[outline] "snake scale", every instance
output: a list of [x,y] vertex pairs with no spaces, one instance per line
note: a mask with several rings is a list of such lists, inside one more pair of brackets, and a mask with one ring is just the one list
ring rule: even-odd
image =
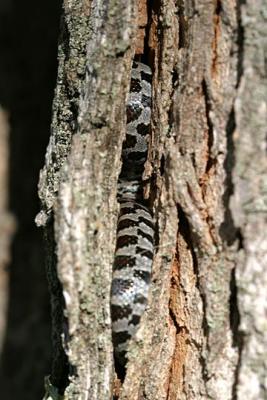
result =
[[152,266],[154,242],[154,226],[152,214],[143,198],[142,176],[147,155],[151,121],[151,87],[152,75],[150,67],[142,63],[134,61],[132,68],[130,90],[128,97],[126,109],[127,118],[126,135],[122,150],[122,167],[118,183],[118,199],[120,203],[120,210],[117,228],[117,238],[113,270],[113,277],[111,291],[112,332],[115,356],[119,363],[124,366],[127,361],[127,349],[130,340],[136,332],[140,319],[146,307]]

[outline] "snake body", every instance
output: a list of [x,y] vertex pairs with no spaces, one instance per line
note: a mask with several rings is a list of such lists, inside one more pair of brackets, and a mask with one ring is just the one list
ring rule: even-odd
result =
[[123,144],[122,155],[122,168],[118,184],[118,199],[120,203],[120,211],[117,229],[117,239],[113,271],[111,294],[112,331],[115,355],[120,364],[124,365],[127,360],[127,350],[129,341],[136,332],[140,319],[145,309],[147,301],[153,256],[154,228],[152,213],[146,205],[143,198],[142,177],[144,166],[147,156],[151,114],[151,70],[147,65],[137,62],[133,62],[131,78],[130,92],[128,96],[126,111],[127,115],[126,138]]

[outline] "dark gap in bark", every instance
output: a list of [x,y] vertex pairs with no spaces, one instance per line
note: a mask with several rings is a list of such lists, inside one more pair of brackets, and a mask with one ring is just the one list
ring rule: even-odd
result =
[[[203,355],[200,355],[199,360],[201,367],[201,369],[203,381],[204,385],[209,379],[209,378],[206,365],[206,360]],[[205,391],[206,397],[208,400],[208,394],[207,389],[205,384]]]
[[67,98],[69,99],[69,110],[71,111],[71,115],[68,115],[65,119],[65,123],[69,123],[70,127],[71,135],[75,134],[78,128],[78,123],[79,103],[80,94],[77,90],[76,93],[70,86],[66,76],[64,76],[63,79],[63,86],[65,89]]
[[[107,127],[108,123],[104,117],[104,116],[101,118],[98,117],[99,119],[95,121],[91,121],[91,124],[93,128],[97,129],[101,129],[105,127]],[[82,131],[81,133],[83,133]]]
[[119,398],[119,396],[115,395],[111,398],[114,400],[118,400]]
[[148,19],[147,20],[148,22],[145,28],[144,49],[144,53],[141,57],[141,61],[146,64],[150,66],[152,70],[152,75],[153,73],[153,69],[155,53],[155,50],[150,47],[149,44],[148,37],[149,39],[149,34],[151,27],[152,20],[152,16],[153,10],[157,15],[158,13],[159,7],[158,0],[154,2],[149,2],[151,1],[147,0],[147,14]]
[[[117,376],[117,377],[120,381],[122,385],[124,381],[126,374],[127,364],[126,362],[126,366],[121,365],[115,356],[115,353],[114,356],[114,365]],[[118,398],[117,396],[113,396],[113,400],[119,399]]]
[[240,250],[244,248],[243,240],[244,240],[243,236],[241,232],[241,230],[239,227],[236,232],[236,236],[238,241],[238,250]]
[[168,138],[171,138],[172,127],[174,122],[173,104],[173,100],[168,111],[168,130],[166,134],[167,139]]
[[173,91],[174,91],[178,88],[179,84],[179,78],[178,73],[176,69],[173,69],[172,74],[172,83]]
[[239,329],[240,323],[240,314],[239,314],[237,297],[238,289],[236,283],[235,273],[235,269],[232,270],[230,285],[230,289],[231,293],[230,298],[230,327],[232,332],[233,346],[238,348],[238,362],[235,371],[235,376],[233,385],[232,390],[232,399],[237,400],[237,389],[239,376],[239,372],[241,367],[242,361],[242,354],[244,342],[244,337],[242,333]]
[[177,13],[178,17],[179,37],[178,49],[185,48],[187,45],[187,35],[188,25],[185,18],[184,11],[184,5],[183,1],[178,1],[177,6],[178,6]]
[[[67,97],[69,100],[71,104],[71,107],[73,107],[73,112],[75,116],[78,115],[78,110],[79,106],[80,94],[78,90],[74,91],[73,88],[71,88],[67,79],[66,74],[63,79],[63,86],[65,89]],[[84,71],[84,73],[81,80],[83,80],[85,73]],[[72,117],[68,117],[69,119]]]
[[77,133],[79,125],[78,122],[78,109],[77,105],[75,105],[72,101],[70,104],[70,110],[72,113],[73,118],[72,119],[70,122],[70,125],[73,136],[76,132]]
[[213,50],[212,59],[212,70],[215,75],[217,72],[218,54],[217,49],[218,51],[218,34],[220,19],[220,15],[222,11],[222,4],[220,0],[217,0],[215,9],[215,13],[213,18],[214,30]]
[[172,84],[171,103],[168,112],[168,131],[166,135],[168,139],[169,138],[171,137],[172,128],[175,120],[174,119],[174,99],[173,99],[175,91],[177,88],[179,84],[179,79],[178,74],[175,68],[174,68],[172,72]]
[[[233,135],[236,127],[234,109],[233,107],[230,113],[226,126],[227,150],[224,165],[226,176],[224,184],[226,189],[223,195],[224,210],[224,220],[219,229],[219,233],[222,239],[229,246],[233,245],[235,241],[238,241],[238,250],[243,249],[243,238],[240,230],[235,226],[229,203],[230,199],[234,192],[234,186],[232,176],[232,172],[235,165],[235,148],[233,139]],[[240,320],[240,316],[238,308],[237,292],[238,290],[236,283],[235,272],[235,268],[231,272],[229,305],[230,311],[229,317],[230,327],[232,334],[233,346],[238,348],[238,355],[239,353],[238,361],[235,372],[235,378],[232,390],[232,399],[237,400],[237,387],[242,354],[243,344],[244,339],[243,339],[242,334],[239,329]]]
[[[116,57],[118,58],[126,56],[125,55],[125,50],[117,50],[116,53]],[[78,73],[77,75],[79,75]]]
[[232,176],[232,172],[235,164],[235,151],[234,147],[233,134],[236,126],[235,121],[234,109],[232,108],[227,122],[226,129],[226,135],[227,143],[226,147],[227,151],[224,163],[224,167],[226,176],[224,186],[226,188],[222,197],[224,206],[224,220],[221,225],[219,229],[219,233],[223,241],[229,246],[233,244],[237,238],[237,230],[234,224],[234,222],[229,204],[230,198],[234,191]]
[[232,331],[233,343],[234,347],[239,347],[240,343],[239,331],[240,317],[237,300],[237,293],[238,289],[236,285],[235,270],[234,268],[231,273],[230,288],[230,297],[229,301],[230,305],[230,327]]
[[[177,272],[178,279],[180,279],[179,268],[178,270],[177,266],[179,262],[179,258],[178,243],[176,245],[176,255],[175,253],[176,262],[173,262],[171,277],[170,282],[170,289],[176,293],[179,291],[179,284],[173,273],[174,266]],[[172,295],[171,295],[169,300],[169,304],[168,309],[169,307],[169,313],[171,320],[172,320],[176,330],[176,334],[178,334],[181,332],[182,328],[178,323],[176,317],[177,319],[177,316],[174,311],[172,307]],[[176,216],[179,218],[179,215]]]
[[[223,195],[224,210],[224,220],[219,229],[219,233],[222,239],[229,246],[233,245],[235,241],[238,241],[238,251],[243,247],[243,238],[240,230],[235,227],[234,222],[229,204],[230,198],[234,192],[234,188],[232,176],[232,172],[235,165],[235,150],[233,138],[233,134],[236,127],[234,109],[232,107],[226,127],[227,149],[224,165],[226,176],[224,185],[226,189]],[[241,332],[239,331],[240,317],[237,298],[237,289],[235,275],[235,269],[232,270],[230,285],[230,297],[229,302],[230,308],[230,312],[229,316],[230,320],[230,327],[232,332],[233,346],[238,348],[238,355],[239,353],[238,362],[235,372],[235,378],[232,390],[232,396],[233,400],[237,400],[237,388],[240,366],[241,368],[241,362],[243,343],[243,338]]]
[[215,13],[218,17],[221,13],[222,9],[222,5],[221,0],[217,0],[216,9],[215,8]]
[[[156,210],[155,223],[154,241],[154,258],[157,253],[159,248],[159,233],[158,216],[158,210]],[[153,269],[152,270],[152,277],[153,275]],[[151,266],[153,267],[153,265]]]
[[160,175],[163,176],[165,172],[165,157],[163,153],[160,160]]
[[47,278],[51,301],[52,332],[52,344],[53,356],[50,381],[58,390],[60,394],[63,394],[65,389],[69,383],[68,377],[69,373],[69,365],[68,358],[64,350],[61,335],[63,331],[64,327],[68,329],[68,322],[64,314],[65,303],[61,283],[58,278],[57,271],[56,246],[54,238],[54,223],[53,218],[51,218],[45,229],[46,266]]
[[239,86],[240,80],[243,74],[243,70],[244,50],[244,29],[242,25],[241,10],[242,5],[245,4],[245,0],[241,0],[236,3],[237,25],[238,23],[237,32],[237,44],[238,48],[237,57],[237,81],[236,88]]
[[209,157],[207,161],[206,169],[206,173],[208,173],[211,167],[214,165],[215,161],[213,157],[211,155],[213,143],[213,125],[211,120],[209,114],[211,110],[210,101],[208,90],[208,87],[206,82],[204,78],[202,81],[202,89],[204,97],[206,118],[208,129],[208,141]]
[[[150,183],[150,188],[149,197],[147,201],[145,201],[145,205],[152,211],[155,221],[155,227],[154,246],[155,250],[158,249],[159,241],[159,234],[158,236],[159,229],[157,223],[157,219],[158,211],[157,209],[155,213],[153,213],[153,207],[159,191],[158,179],[159,179],[158,175],[159,173],[161,179],[165,173],[165,171],[166,159],[164,154],[162,154],[160,159],[159,162],[159,169],[155,168],[155,166],[153,166],[153,171],[151,175],[148,180],[144,181],[144,186],[149,183]],[[154,158],[152,161],[152,166],[154,162]]]

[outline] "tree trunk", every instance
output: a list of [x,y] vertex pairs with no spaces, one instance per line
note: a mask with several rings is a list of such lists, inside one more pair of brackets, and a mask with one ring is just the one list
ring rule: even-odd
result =
[[[53,110],[52,130],[44,167],[41,173],[39,187],[42,209],[37,218],[37,223],[44,226],[47,240],[47,266],[52,303],[54,360],[51,375],[47,380],[46,397],[56,398],[56,394],[69,399],[158,399],[211,399],[218,400],[265,399],[267,395],[265,349],[267,338],[264,330],[266,307],[264,261],[267,246],[264,231],[266,204],[265,172],[266,82],[263,47],[266,51],[266,17],[263,3],[235,4],[229,0],[213,2],[205,1],[183,3],[172,1],[139,2],[139,7],[132,1],[94,2],[65,0],[63,22],[59,46],[59,71]],[[126,124],[125,102],[129,87],[132,60],[135,54],[153,69],[153,83],[152,134],[144,177],[147,182],[145,196],[152,203],[156,222],[156,239],[152,281],[147,310],[141,321],[138,332],[130,345],[126,376],[114,372],[110,309],[110,292],[118,210],[116,195],[122,145]]]

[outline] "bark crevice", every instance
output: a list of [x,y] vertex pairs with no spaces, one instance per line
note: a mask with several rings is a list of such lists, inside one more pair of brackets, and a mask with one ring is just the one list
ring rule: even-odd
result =
[[238,350],[237,362],[234,377],[233,387],[232,394],[232,400],[237,400],[238,398],[237,390],[238,386],[238,379],[241,365],[242,361],[242,354],[244,342],[244,338],[240,329],[240,313],[238,307],[238,286],[237,288],[235,273],[236,275],[236,268],[234,268],[231,275],[230,290],[230,294],[231,292],[229,303],[230,301],[230,325],[232,333],[233,346]]
[[[65,391],[76,398],[105,399],[111,397],[114,376],[110,324],[109,291],[114,253],[117,212],[117,184],[121,166],[121,151],[125,133],[125,101],[129,88],[132,59],[150,64],[153,72],[152,133],[148,158],[143,176],[145,187],[144,198],[153,209],[156,220],[155,257],[148,306],[143,316],[137,333],[129,347],[129,363],[115,394],[119,400],[195,398],[199,400],[210,399],[238,400],[244,349],[241,328],[242,308],[239,303],[241,279],[239,275],[240,259],[248,245],[243,224],[244,214],[238,215],[231,204],[240,180],[235,181],[240,153],[237,143],[239,119],[237,107],[244,99],[240,97],[235,106],[236,88],[241,91],[244,80],[243,67],[244,36],[241,11],[230,1],[188,3],[162,0],[151,4],[146,1],[122,3],[116,0],[112,3],[98,2],[80,4],[66,0],[64,17],[68,22],[65,44],[60,47],[60,67],[50,149],[55,156],[55,166],[49,157],[41,182],[40,196],[47,207],[54,209],[57,247],[57,270],[62,284],[69,325],[68,357],[75,370]],[[75,32],[75,24],[82,26],[80,32]],[[248,160],[241,169],[247,171]]]

